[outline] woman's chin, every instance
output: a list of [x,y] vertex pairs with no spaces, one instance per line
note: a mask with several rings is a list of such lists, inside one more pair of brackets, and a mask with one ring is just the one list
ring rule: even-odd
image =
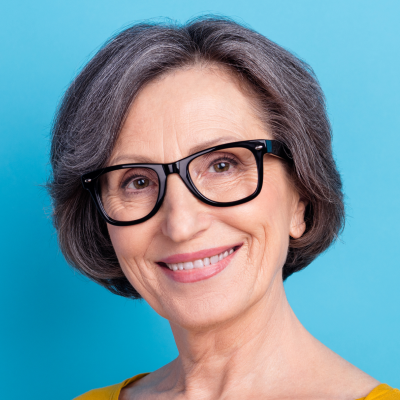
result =
[[170,319],[170,323],[172,330],[175,326],[187,331],[196,332],[209,332],[218,327],[222,326],[227,323],[234,318],[230,309],[230,313],[215,313],[212,315],[206,313],[202,313],[191,317],[185,316],[180,315]]
[[248,275],[238,274],[233,270],[226,269],[221,276],[215,276],[208,280],[188,284],[172,282],[164,287],[163,293],[155,296],[143,296],[153,309],[164,318],[170,321],[172,325],[176,325],[189,330],[202,330],[211,329],[242,317],[265,297],[273,277],[272,271],[268,274],[264,274],[263,282],[251,279]]
[[[200,300],[188,300],[183,303],[170,304],[162,309],[161,315],[170,321],[172,327],[175,325],[188,330],[196,331],[203,330],[201,331],[209,330],[222,325],[238,317],[246,311],[246,303],[245,296],[238,296],[236,292],[234,296],[226,296],[215,293],[214,297],[210,295]],[[241,302],[239,298],[243,298]]]

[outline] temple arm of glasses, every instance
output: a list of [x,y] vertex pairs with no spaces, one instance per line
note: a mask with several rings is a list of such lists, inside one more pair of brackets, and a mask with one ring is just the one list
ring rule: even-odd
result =
[[278,141],[274,140],[265,140],[266,152],[266,153],[271,154],[286,160],[289,161],[293,161],[290,151],[286,145]]

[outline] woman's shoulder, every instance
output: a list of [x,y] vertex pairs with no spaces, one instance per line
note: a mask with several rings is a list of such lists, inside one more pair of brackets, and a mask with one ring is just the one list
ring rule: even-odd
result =
[[137,375],[122,382],[117,384],[97,389],[90,390],[90,391],[83,394],[75,398],[74,400],[118,400],[118,398],[122,388],[133,382],[138,380],[143,377],[147,375],[147,373],[143,373]]
[[400,400],[400,390],[392,388],[386,384],[381,384],[375,388],[369,393],[367,397],[357,400]]
[[75,398],[74,400],[110,400],[116,398],[117,400],[118,396],[116,396],[123,386],[123,383],[118,383],[120,384],[117,384],[101,388],[91,390]]

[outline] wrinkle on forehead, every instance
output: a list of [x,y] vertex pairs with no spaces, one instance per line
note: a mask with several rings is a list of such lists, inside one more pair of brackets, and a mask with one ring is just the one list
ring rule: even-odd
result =
[[125,155],[132,159],[121,162],[137,162],[132,160],[139,156],[151,158],[152,162],[167,163],[189,156],[191,148],[225,135],[236,139],[231,141],[270,138],[269,130],[256,114],[252,102],[232,75],[221,69],[200,68],[194,67],[190,69],[178,70],[146,85],[139,94],[132,105],[113,152],[110,165],[114,165],[113,160]]

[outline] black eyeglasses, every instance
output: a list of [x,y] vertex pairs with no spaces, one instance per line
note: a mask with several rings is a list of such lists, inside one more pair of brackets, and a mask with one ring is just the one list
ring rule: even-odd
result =
[[127,226],[141,223],[149,219],[159,210],[165,195],[168,175],[177,173],[194,196],[206,204],[219,207],[225,207],[239,205],[254,199],[261,192],[263,180],[263,154],[269,154],[291,162],[290,152],[284,144],[274,140],[250,140],[229,143],[212,147],[201,151],[175,162],[167,164],[123,164],[96,170],[82,175],[82,186],[89,191],[102,217],[110,224],[120,226]]

